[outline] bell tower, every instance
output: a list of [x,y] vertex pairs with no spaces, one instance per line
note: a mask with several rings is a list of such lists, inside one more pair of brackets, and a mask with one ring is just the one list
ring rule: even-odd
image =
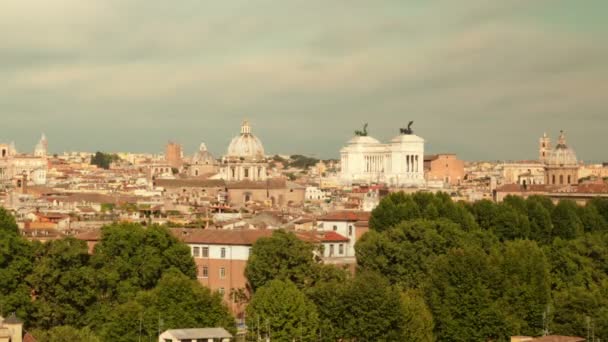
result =
[[551,149],[551,141],[549,137],[548,137],[546,133],[544,133],[542,137],[539,140],[539,161],[545,163]]

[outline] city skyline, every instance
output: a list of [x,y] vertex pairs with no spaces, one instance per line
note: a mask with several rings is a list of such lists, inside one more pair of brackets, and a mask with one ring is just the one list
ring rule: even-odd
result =
[[204,141],[217,158],[223,154],[243,119],[250,119],[255,134],[263,141],[268,153],[305,154],[337,159],[340,149],[366,121],[371,135],[383,142],[398,134],[398,129],[414,119],[414,131],[426,140],[429,153],[452,152],[467,160],[536,159],[539,137],[545,132],[555,140],[561,128],[582,161],[602,161],[608,117],[603,91],[608,86],[607,47],[603,42],[608,25],[601,17],[608,5],[601,1],[587,1],[584,6],[567,1],[511,1],[507,3],[472,0],[455,3],[447,1],[322,2],[282,5],[267,1],[209,5],[187,0],[176,4],[133,1],[80,2],[72,0],[38,4],[9,0],[0,14],[0,75],[4,89],[0,96],[1,142],[15,141],[19,151],[31,151],[43,131],[49,137],[49,151],[104,151],[161,152],[168,140],[180,143],[189,155]]

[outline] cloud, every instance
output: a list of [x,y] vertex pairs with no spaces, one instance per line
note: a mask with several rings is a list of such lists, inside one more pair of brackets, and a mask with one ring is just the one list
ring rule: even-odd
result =
[[[8,0],[0,14],[0,77],[4,91],[0,96],[0,115],[7,116],[7,140],[48,131],[57,148],[159,150],[165,139],[176,138],[188,146],[195,146],[204,139],[215,153],[220,153],[244,116],[250,117],[270,152],[307,152],[333,157],[355,128],[367,120],[377,137],[388,139],[410,118],[416,121],[417,132],[424,136],[432,149],[449,149],[468,158],[533,158],[538,132],[568,125],[588,160],[602,158],[602,150],[591,142],[604,136],[584,134],[589,123],[608,128],[603,90],[608,84],[608,49],[594,30],[563,25],[565,8],[575,6],[562,1],[446,1],[313,1],[278,4],[274,1],[203,2],[192,0],[173,2],[123,0],[93,1],[59,0],[52,3]],[[115,131],[113,140],[92,132],[96,128]],[[520,138],[514,143],[511,134],[496,134],[502,130],[519,133]]]

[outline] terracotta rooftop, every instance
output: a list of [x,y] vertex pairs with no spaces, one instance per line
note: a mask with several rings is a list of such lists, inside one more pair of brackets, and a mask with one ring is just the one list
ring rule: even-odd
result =
[[282,189],[287,188],[287,183],[284,179],[276,178],[272,178],[274,179],[269,179],[265,181],[243,181],[227,182],[226,185],[228,189]]
[[344,221],[351,222],[364,221],[368,221],[371,215],[371,212],[353,211],[335,211],[337,212],[332,212],[322,216],[317,219],[319,221]]
[[222,187],[222,188],[226,186],[226,182],[220,179],[216,180],[212,179],[206,179],[195,178],[191,179],[159,179],[154,182],[156,186],[167,188],[186,187]]
[[335,232],[331,231],[310,231],[306,232],[297,232],[296,235],[300,240],[313,243],[332,242],[348,242],[349,240],[348,238],[341,235]]
[[223,245],[253,245],[259,238],[266,237],[271,237],[273,230],[252,230],[219,230],[199,229],[177,228],[171,228],[171,233],[179,239],[186,243],[212,244]]

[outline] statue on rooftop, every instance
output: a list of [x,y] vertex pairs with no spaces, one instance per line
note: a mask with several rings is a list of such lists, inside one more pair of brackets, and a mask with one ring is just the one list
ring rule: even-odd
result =
[[368,134],[367,130],[368,124],[369,123],[365,123],[362,131],[356,130],[355,133],[356,136],[367,136]]
[[400,128],[400,133],[404,135],[409,135],[413,134],[413,131],[411,127],[413,125],[413,121],[410,121],[407,128]]

